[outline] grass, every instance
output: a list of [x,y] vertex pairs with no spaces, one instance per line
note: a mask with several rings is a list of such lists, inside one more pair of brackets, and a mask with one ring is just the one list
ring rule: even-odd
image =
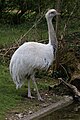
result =
[[[18,40],[30,29],[32,25],[29,25],[25,23],[25,24],[10,26],[5,24],[5,25],[0,24],[0,46],[6,46],[7,45],[8,46],[15,42],[17,43]],[[36,40],[36,42],[39,38],[40,40],[45,38],[46,36],[47,38],[46,30],[43,29],[42,31],[39,29],[40,30],[36,29],[38,30],[33,29],[27,34],[26,39],[27,40],[31,41]]]
[[14,26],[13,25],[11,26],[5,24],[5,25],[0,24],[0,45],[6,46],[4,45],[10,45],[12,43],[17,42],[18,39],[23,35],[24,35],[24,33],[30,28],[25,24]]
[[24,103],[22,103],[23,99],[22,101],[23,97],[20,95],[24,93],[25,94],[27,94],[27,89],[24,87],[21,88],[21,91],[20,89],[18,90],[15,89],[15,85],[13,83],[9,73],[8,67],[5,63],[4,65],[0,65],[0,120],[4,120],[6,113],[7,113],[11,110],[9,109],[13,109],[22,104]]
[[20,99],[20,95],[19,97],[16,93],[17,92],[14,88],[14,83],[13,85],[9,74],[8,67],[5,65],[0,65],[0,119],[3,120],[5,116],[5,112],[9,110],[11,108],[15,107],[18,101],[19,103]]
[[[1,24],[0,25],[0,46],[8,46],[14,43],[15,42],[17,43],[18,40],[31,28],[34,23],[31,24],[25,23],[18,25],[13,25],[3,24],[5,25]],[[35,30],[35,26],[26,36],[27,37],[23,39],[26,39],[26,41],[33,41],[46,40],[48,39],[47,24],[43,25],[38,25],[36,29]],[[68,34],[76,32],[80,32],[80,23],[78,23],[79,25],[79,27],[76,23],[76,25],[73,23],[72,22],[70,26],[69,24],[68,31],[67,29]],[[63,27],[61,28],[62,30],[63,32]]]

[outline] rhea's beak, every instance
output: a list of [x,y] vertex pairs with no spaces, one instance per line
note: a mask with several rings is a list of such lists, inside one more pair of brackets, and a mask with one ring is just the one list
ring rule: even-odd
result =
[[57,12],[56,15],[61,15],[61,13]]

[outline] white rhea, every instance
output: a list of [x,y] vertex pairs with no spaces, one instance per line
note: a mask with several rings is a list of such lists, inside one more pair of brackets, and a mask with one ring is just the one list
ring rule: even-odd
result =
[[42,100],[42,99],[39,93],[37,85],[35,79],[35,74],[36,70],[40,70],[43,69],[47,70],[52,63],[55,59],[56,52],[58,44],[58,43],[54,29],[52,23],[52,19],[54,16],[60,14],[54,9],[50,9],[45,15],[47,22],[48,26],[49,42],[48,44],[44,44],[36,42],[26,42],[17,49],[14,53],[11,59],[9,69],[10,67],[10,73],[15,84],[17,89],[21,87],[23,84],[25,80],[26,75],[27,76],[30,76],[30,79],[28,79],[28,97],[33,98],[31,95],[30,84],[30,80],[31,78],[35,86],[37,92],[38,100]]

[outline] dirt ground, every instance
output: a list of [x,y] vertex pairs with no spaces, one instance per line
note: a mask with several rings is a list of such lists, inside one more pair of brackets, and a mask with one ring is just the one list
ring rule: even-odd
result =
[[18,106],[14,109],[13,109],[7,113],[6,118],[4,119],[9,120],[19,120],[23,118],[27,115],[32,114],[38,111],[39,110],[40,110],[49,106],[54,103],[56,103],[60,101],[62,98],[63,100],[63,97],[55,94],[53,91],[54,90],[49,90],[51,91],[47,90],[43,91],[44,90],[40,91],[40,93],[43,99],[44,99],[43,103],[42,101],[38,101],[37,99],[37,95],[36,98],[32,99],[26,98],[28,97],[23,97],[22,103],[17,105]]

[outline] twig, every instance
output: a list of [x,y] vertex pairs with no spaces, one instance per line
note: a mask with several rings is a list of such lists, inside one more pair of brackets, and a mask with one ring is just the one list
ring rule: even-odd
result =
[[40,22],[44,15],[45,15],[46,11],[42,14],[42,15],[33,25],[21,38],[17,41],[21,41],[32,29]]
[[[15,49],[17,49],[19,46],[20,45],[16,46],[15,44],[15,46],[7,48],[0,49],[0,57],[1,55],[4,59],[5,55],[7,57],[8,56],[9,57],[12,50],[14,53]],[[41,40],[38,42],[45,42],[49,39],[44,39],[46,40]]]
[[[17,44],[18,46],[16,48],[15,46],[5,49],[1,49],[0,52],[1,53],[0,56],[4,55],[3,56],[3,58],[12,50],[16,49],[20,46],[19,45],[18,43],[20,43],[25,36],[38,24],[41,20],[45,14],[47,12],[45,11],[42,15],[37,21],[38,22],[35,22],[31,28],[18,40]],[[41,42],[44,42],[46,40],[41,40]],[[5,52],[6,53],[2,54],[3,50]],[[15,42],[16,42],[16,41],[15,40]],[[39,40],[39,42],[40,42],[40,41]]]
[[12,50],[14,51],[14,50],[18,48],[18,46],[14,46],[16,47],[5,48],[4,50],[4,48],[0,50],[0,56],[4,57],[3,58],[3,60],[5,56],[8,57],[9,57]]
[[67,79],[69,79],[69,76],[66,69],[65,68],[62,64],[59,64],[63,69],[65,72],[67,76]]

